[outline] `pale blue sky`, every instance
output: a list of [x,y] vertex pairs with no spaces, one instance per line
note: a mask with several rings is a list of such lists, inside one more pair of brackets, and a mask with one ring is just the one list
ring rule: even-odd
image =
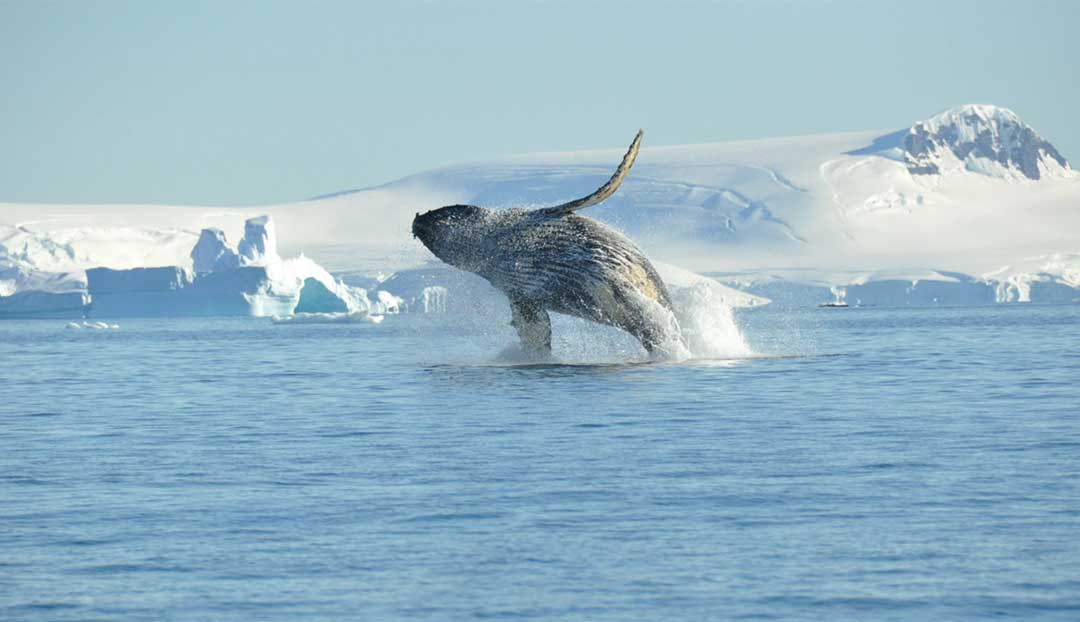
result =
[[1080,159],[1080,82],[1076,65],[1080,2],[963,1],[947,2],[734,1],[724,2],[470,2],[10,1],[0,0],[0,202],[144,202],[229,205],[291,201],[350,188],[375,185],[442,164],[523,152],[624,146],[638,127],[645,127],[647,146],[906,126],[951,105],[989,102],[1011,107],[1067,155]]

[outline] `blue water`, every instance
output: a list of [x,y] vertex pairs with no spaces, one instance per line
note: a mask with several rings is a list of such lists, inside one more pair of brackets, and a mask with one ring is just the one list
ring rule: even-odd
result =
[[1002,306],[955,309],[756,310],[738,316],[748,340],[763,357],[724,362],[513,367],[492,363],[507,333],[464,333],[420,317],[391,317],[381,326],[277,326],[250,319],[125,320],[119,331],[66,331],[58,321],[0,322],[0,620],[637,620],[780,619],[785,620],[1080,619],[1080,306]]

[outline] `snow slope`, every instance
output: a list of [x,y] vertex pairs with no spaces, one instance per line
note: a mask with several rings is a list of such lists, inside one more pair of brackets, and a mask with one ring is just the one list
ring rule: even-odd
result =
[[[887,281],[910,284],[922,280],[950,281],[955,273],[994,288],[998,300],[1024,300],[1025,282],[1076,283],[1080,252],[1080,178],[1056,149],[1009,110],[982,105],[956,107],[905,129],[681,146],[648,146],[648,136],[634,168],[618,194],[586,213],[624,231],[655,259],[719,276],[745,287],[778,282],[797,282],[823,288]],[[385,185],[296,203],[246,208],[147,206],[0,205],[0,222],[17,226],[0,229],[0,267],[33,263],[62,271],[97,261],[116,268],[137,265],[190,265],[189,253],[201,229],[215,227],[237,240],[245,219],[268,213],[276,223],[283,255],[302,252],[330,270],[374,273],[418,266],[433,258],[408,234],[413,213],[453,203],[470,203],[496,208],[549,205],[587,194],[605,180],[621,157],[624,145],[605,150],[524,155],[491,162],[458,164],[422,173]],[[97,244],[93,231],[111,231],[109,244]],[[147,245],[148,230],[165,237]]]

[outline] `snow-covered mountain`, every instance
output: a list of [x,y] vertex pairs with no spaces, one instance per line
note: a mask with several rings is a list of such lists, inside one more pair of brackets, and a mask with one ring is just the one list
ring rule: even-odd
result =
[[1011,110],[987,105],[967,105],[948,110],[928,120],[914,124],[904,136],[903,147],[905,159],[911,172],[917,175],[943,174],[960,167],[970,171],[1002,177],[1018,174],[1032,180],[1038,180],[1045,176],[1059,177],[1068,172],[1069,164],[1055,147],[1040,136]]
[[[586,214],[623,230],[656,259],[711,274],[748,288],[794,282],[815,287],[814,297],[832,286],[859,287],[874,283],[956,282],[984,288],[992,301],[1029,299],[1032,283],[1050,283],[1064,298],[1079,297],[1080,178],[1057,149],[1009,109],[973,104],[954,108],[903,129],[683,146],[648,146],[648,133],[635,167],[618,193]],[[133,227],[184,236],[184,252],[173,264],[190,265],[188,254],[201,229],[213,227],[238,240],[245,219],[267,213],[275,219],[283,253],[303,253],[332,270],[375,273],[419,265],[433,258],[409,235],[413,213],[452,203],[472,203],[496,208],[550,205],[589,193],[609,176],[626,147],[618,143],[607,150],[522,155],[489,162],[457,164],[415,175],[386,185],[290,204],[241,208],[0,204],[0,222],[17,226],[0,233],[0,270],[36,260],[36,255],[6,241],[36,236],[58,242],[61,261],[50,263],[67,270],[86,261],[66,262],[68,256],[91,257],[77,237],[92,227],[114,232],[117,246],[140,238]],[[111,268],[160,263],[171,244],[145,245],[146,257],[110,253]]]

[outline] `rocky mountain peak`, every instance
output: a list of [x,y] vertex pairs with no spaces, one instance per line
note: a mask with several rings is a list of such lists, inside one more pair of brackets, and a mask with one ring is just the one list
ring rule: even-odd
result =
[[965,105],[949,109],[929,119],[915,123],[904,136],[903,145],[904,156],[910,171],[915,175],[943,174],[958,168],[998,177],[1022,176],[1032,180],[1038,180],[1047,175],[1058,176],[1071,173],[1068,162],[1053,145],[1044,139],[1009,109],[990,105]]

